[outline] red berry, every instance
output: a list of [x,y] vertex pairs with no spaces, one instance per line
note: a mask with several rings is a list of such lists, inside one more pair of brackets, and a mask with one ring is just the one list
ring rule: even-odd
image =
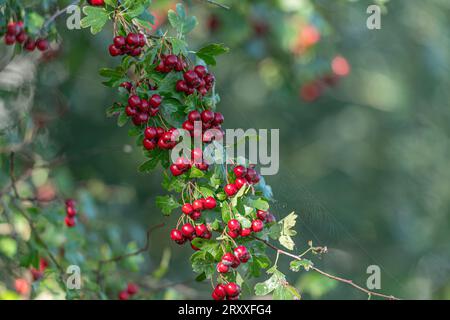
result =
[[76,222],[74,218],[69,216],[66,216],[65,218],[65,222],[66,226],[70,228],[75,226],[76,224]]
[[149,100],[150,105],[154,108],[156,108],[160,106],[162,99],[160,95],[156,94],[155,94],[151,96]]
[[218,125],[223,123],[224,121],[224,117],[221,113],[217,112],[215,112],[214,117],[214,121],[213,121],[215,125]]
[[[172,164],[170,167],[170,170],[173,175],[174,176],[178,176],[183,174],[184,172],[178,168],[176,164]],[[158,142],[158,146],[161,147],[163,147],[163,149],[168,149],[168,147],[167,145],[162,143],[160,138],[160,140]]]
[[176,91],[181,92],[186,92],[188,89],[188,87],[185,81],[183,80],[179,80],[178,82],[177,80],[176,87]]
[[183,129],[187,130],[188,131],[193,131],[194,129],[194,124],[188,120],[186,120],[182,125]]
[[240,262],[233,254],[228,252],[229,253],[226,253],[222,256],[221,263],[227,266],[231,266],[232,268],[236,268],[239,266]]
[[176,229],[173,229],[171,232],[170,236],[172,240],[179,244],[183,244],[186,240],[181,231]]
[[228,230],[227,233],[231,238],[235,239],[235,238],[239,237],[240,233],[239,231],[234,231]]
[[206,225],[204,224],[200,224],[195,226],[196,235],[203,238],[206,234],[209,234],[209,231]]
[[224,188],[225,193],[230,197],[235,195],[236,194],[238,190],[234,184],[227,184]]
[[118,297],[120,301],[121,300],[127,300],[129,299],[129,295],[127,291],[124,290],[120,292]]
[[120,87],[122,87],[129,91],[131,91],[131,90],[133,86],[131,82],[122,82],[120,85]]
[[127,106],[125,109],[126,114],[131,117],[133,117],[137,115],[137,111],[136,109],[131,107],[132,106]]
[[133,48],[130,52],[129,54],[134,57],[135,57],[139,56],[142,52],[142,49],[138,47],[137,48]]
[[118,48],[120,48],[126,45],[126,41],[125,37],[121,36],[117,36],[113,38],[113,44]]
[[197,87],[200,82],[200,80],[196,72],[192,70],[188,70],[190,71],[185,72],[183,76],[186,82],[191,86]]
[[157,133],[159,138],[160,137],[165,133],[165,130],[161,127],[156,127]]
[[256,219],[252,221],[252,226],[251,226],[254,233],[259,232],[263,230],[264,226],[264,225],[263,221],[259,220],[260,219]]
[[234,254],[236,258],[240,260],[240,262],[245,263],[250,259],[250,254],[246,247],[241,245],[241,246],[236,247],[234,250]]
[[214,119],[215,115],[213,111],[209,110],[206,110],[201,113],[201,118],[203,122],[207,123],[211,123]]
[[217,265],[217,272],[222,273],[227,273],[229,270],[229,266],[226,265],[221,262],[220,261]]
[[205,208],[210,210],[215,208],[217,204],[216,200],[212,197],[210,196],[205,199],[204,206]]
[[194,148],[191,152],[191,160],[195,163],[201,163],[203,158],[203,153],[202,149],[198,148]]
[[206,75],[207,71],[206,67],[205,67],[201,65],[197,65],[194,69],[194,70],[198,76],[198,77],[202,78]]
[[252,168],[248,168],[247,171],[247,175],[246,173],[245,177],[249,183],[255,183],[255,181],[259,181],[259,175],[256,170]]
[[199,211],[203,210],[204,209],[203,202],[204,201],[202,201],[198,199],[198,200],[193,201],[192,205],[194,209],[194,210]]
[[139,289],[137,285],[133,283],[129,283],[127,286],[127,292],[129,295],[133,295],[137,293]]
[[226,290],[224,285],[220,284],[219,283],[213,291],[212,298],[213,296],[214,300],[223,300],[226,296],[227,295]]
[[157,131],[155,127],[147,127],[144,131],[144,136],[148,139],[153,139],[157,137]]
[[170,67],[175,67],[178,62],[178,59],[176,55],[171,54],[166,57],[164,61],[164,64]]
[[104,0],[88,0],[88,3],[93,6],[104,6],[105,2],[104,4]]
[[131,95],[128,100],[128,105],[133,108],[135,108],[140,107],[141,103],[141,99],[136,95]]
[[28,37],[25,31],[21,31],[16,37],[16,41],[21,44],[25,42]]
[[266,218],[266,222],[269,223],[276,222],[276,219],[274,215],[269,213]]
[[240,166],[236,166],[233,171],[234,171],[235,174],[237,178],[241,178],[245,176],[247,174],[247,170],[244,166],[238,165]]
[[66,199],[65,202],[66,207],[74,207],[76,204],[75,200],[71,199]]
[[122,50],[114,45],[113,44],[109,46],[109,51],[110,55],[114,57],[115,56],[121,55],[122,54]]
[[30,51],[30,52],[35,50],[36,44],[34,40],[30,38],[29,38],[25,41],[24,45],[24,49],[28,51]]
[[73,206],[70,206],[66,207],[66,212],[67,216],[72,217],[74,217],[75,216],[77,212],[75,208]]
[[242,230],[241,228],[240,235],[242,237],[246,237],[250,235],[252,231],[252,229],[250,228],[243,228]]
[[225,289],[227,296],[231,297],[235,297],[239,295],[240,293],[240,286],[235,283],[231,282],[229,282],[225,287]]
[[182,226],[181,231],[182,235],[190,240],[194,238],[195,234],[195,228],[189,223],[187,223]]
[[247,184],[247,180],[244,178],[239,178],[235,180],[235,186],[239,189],[240,189],[245,185]]
[[139,42],[138,43],[140,44],[137,44],[141,47],[144,47],[146,43],[146,38],[144,34],[140,33],[138,35]]
[[189,121],[193,123],[197,121],[200,121],[201,119],[201,115],[199,111],[195,110],[194,110],[190,112],[189,111],[188,117]]
[[268,212],[266,211],[261,210],[257,210],[257,216],[259,220],[265,221],[268,214]]
[[202,215],[200,211],[195,211],[191,214],[191,218],[195,221],[201,218]]
[[15,44],[16,40],[16,36],[11,34],[6,34],[4,37],[4,41],[6,45],[11,45]]
[[148,139],[144,139],[143,141],[143,145],[145,149],[150,150],[152,150],[156,148],[156,143],[152,140]]
[[230,219],[232,220],[228,221],[228,224],[227,224],[230,231],[239,231],[241,228],[241,226],[238,220],[234,219]]
[[9,22],[7,26],[7,35],[16,36],[20,31],[20,26],[15,22]]
[[181,157],[177,159],[175,163],[177,165],[178,169],[184,171],[188,169],[189,169],[190,165],[190,161],[187,159],[183,157]]
[[194,210],[191,204],[187,203],[182,206],[182,212],[187,215],[193,214],[192,213]]
[[39,39],[36,40],[36,47],[37,47],[39,51],[44,51],[48,50],[49,46],[49,44],[48,40],[39,38]]
[[138,46],[139,44],[139,36],[137,34],[133,33],[129,33],[126,38],[126,43],[131,46]]

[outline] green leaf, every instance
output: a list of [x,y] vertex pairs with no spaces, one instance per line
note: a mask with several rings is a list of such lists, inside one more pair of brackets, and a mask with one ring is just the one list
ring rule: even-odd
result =
[[173,210],[182,206],[177,202],[173,196],[165,195],[167,196],[160,196],[156,197],[156,204],[158,208],[160,208],[164,215],[170,215]]
[[128,121],[128,117],[124,110],[122,110],[122,111],[119,115],[117,119],[117,123],[119,127],[123,127]]
[[205,173],[196,167],[194,166],[192,166],[189,173],[189,177],[192,178],[200,178],[204,177]]
[[183,40],[177,38],[173,38],[172,40],[171,38],[172,48],[173,54],[177,55],[182,54],[186,54],[187,50],[187,43]]
[[216,61],[215,57],[222,54],[226,53],[230,50],[222,44],[211,44],[209,45],[204,47],[197,51],[196,54],[199,58],[203,60],[206,64],[211,65],[216,65]]
[[278,287],[284,285],[285,283],[285,275],[277,270],[274,270],[274,271],[271,277],[265,281],[260,283],[257,283],[254,288],[255,290],[255,294],[258,296],[262,296],[266,295],[270,293]]
[[96,34],[100,32],[103,28],[106,23],[109,19],[109,14],[104,8],[100,7],[88,6],[83,7],[83,11],[86,16],[81,20],[81,27],[86,28],[90,27],[91,34]]
[[313,265],[313,262],[309,260],[305,259],[300,259],[302,260],[294,260],[290,262],[290,270],[294,272],[298,272],[301,268],[306,269],[304,270],[309,271]]
[[265,200],[261,198],[251,199],[253,198],[248,198],[247,201],[247,206],[249,206],[255,208],[259,210],[268,211],[269,209],[269,203]]
[[155,169],[159,162],[159,157],[155,157],[141,164],[138,169],[139,172],[149,172]]
[[178,33],[184,35],[192,31],[198,23],[197,19],[194,17],[187,17],[186,13],[182,4],[177,4],[176,11],[170,9],[168,12],[168,19],[172,27],[177,30]]
[[280,286],[275,289],[273,293],[273,299],[276,300],[299,300],[302,298],[301,297],[297,290],[293,287],[289,285],[283,285],[285,286]]
[[229,223],[227,222],[232,219],[231,218],[230,210],[229,206],[227,202],[223,202],[222,205],[221,211],[222,215],[222,219],[224,223]]

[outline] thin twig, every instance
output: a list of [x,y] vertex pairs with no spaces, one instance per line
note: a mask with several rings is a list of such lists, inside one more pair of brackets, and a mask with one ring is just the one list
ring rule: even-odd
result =
[[222,4],[212,0],[200,0],[202,1],[212,5],[214,5],[224,9],[229,10],[230,8],[229,6]]
[[[345,279],[328,273],[321,270],[314,266],[311,266],[310,268],[320,274],[324,276],[349,285],[365,293],[370,296],[376,296],[391,300],[400,300],[392,295],[387,295],[371,291],[356,284],[351,280]],[[285,251],[273,245],[267,241],[257,237],[253,236],[253,238],[263,243],[270,248],[276,251],[277,254],[281,254],[288,256],[297,260],[302,261],[302,258],[294,254]]]

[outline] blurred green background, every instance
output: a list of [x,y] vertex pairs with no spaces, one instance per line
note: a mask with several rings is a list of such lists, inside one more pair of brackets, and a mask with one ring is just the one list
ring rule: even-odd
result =
[[[450,94],[450,40],[449,29],[450,3],[444,0],[424,1],[417,0],[385,2],[380,30],[368,30],[366,25],[368,1],[309,1],[291,0],[267,1],[224,1],[232,10],[225,10],[193,1],[189,11],[198,17],[200,24],[189,40],[195,48],[206,42],[222,42],[231,48],[230,53],[219,58],[218,66],[213,68],[222,100],[218,108],[225,116],[227,128],[279,128],[281,137],[280,173],[266,178],[277,200],[271,211],[280,218],[294,210],[299,214],[297,245],[300,251],[310,239],[317,245],[327,246],[330,252],[315,262],[324,269],[364,285],[368,276],[366,270],[369,265],[379,265],[382,272],[381,284],[382,292],[413,299],[450,299]],[[155,232],[151,240],[150,256],[140,271],[144,276],[158,267],[164,247],[173,250],[167,277],[175,282],[190,281],[194,276],[187,262],[191,250],[171,244],[167,234],[176,218],[164,218],[154,204],[155,197],[162,194],[160,170],[149,175],[137,173],[137,166],[145,159],[124,129],[117,128],[114,120],[106,118],[104,110],[115,100],[111,90],[103,86],[96,69],[116,65],[114,58],[106,58],[111,33],[106,31],[93,38],[87,30],[66,30],[63,18],[59,22],[64,42],[57,58],[41,66],[35,94],[40,103],[37,107],[55,113],[59,119],[48,124],[49,144],[46,151],[49,156],[62,153],[68,157],[64,168],[78,184],[88,187],[102,207],[96,219],[115,223],[117,233],[143,244],[146,228],[163,220],[167,226]],[[306,299],[316,298],[337,299],[366,298],[362,294],[342,284],[326,281],[311,274],[288,273],[288,260],[284,260],[283,268]],[[337,55],[343,55],[351,64],[351,72],[332,88],[326,88],[314,102],[304,102],[299,93],[302,85],[331,72],[330,62]],[[295,55],[291,46],[305,24],[314,25],[321,34],[320,41],[304,53]],[[200,299],[209,296],[209,284],[190,282]],[[155,1],[163,13],[175,2]],[[60,114],[56,106],[68,108]]]

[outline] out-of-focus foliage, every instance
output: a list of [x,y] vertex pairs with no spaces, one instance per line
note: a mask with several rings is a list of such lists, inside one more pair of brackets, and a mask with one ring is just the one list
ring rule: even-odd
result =
[[[385,1],[380,30],[367,30],[366,25],[368,1],[229,1],[223,0],[232,10],[225,10],[193,1],[191,9],[201,24],[189,39],[199,45],[206,40],[225,43],[232,51],[223,57],[214,71],[222,98],[221,107],[228,123],[236,127],[281,128],[281,167],[278,176],[267,177],[278,199],[273,211],[296,207],[299,214],[298,243],[311,239],[317,244],[329,246],[329,252],[318,264],[365,284],[367,265],[380,265],[382,272],[382,290],[404,298],[450,298],[449,245],[450,204],[449,129],[449,5],[447,1]],[[99,260],[145,245],[145,229],[161,222],[161,213],[152,203],[160,191],[160,174],[141,175],[135,169],[143,157],[129,145],[133,142],[104,117],[104,108],[115,100],[102,85],[96,70],[105,64],[110,32],[92,37],[87,30],[65,30],[63,17],[57,23],[64,41],[51,60],[46,59],[36,69],[34,53],[16,56],[0,74],[2,100],[0,107],[1,148],[21,143],[37,125],[39,131],[23,156],[16,156],[16,176],[28,171],[30,175],[19,187],[20,196],[28,197],[55,191],[60,198],[35,210],[33,202],[21,204],[27,214],[36,218],[36,228],[50,228],[43,235],[57,257],[62,254],[67,260],[81,265],[82,272],[95,272]],[[130,281],[138,281],[146,298],[206,297],[210,291],[207,285],[193,283],[191,269],[171,268],[185,261],[189,252],[171,245],[172,254],[166,275],[158,269],[164,248],[170,246],[166,227],[150,239],[150,253],[143,262],[138,258],[105,267],[103,292],[113,298]],[[18,210],[7,213],[5,204],[0,203],[0,264],[23,264],[15,274],[0,272],[0,298],[20,298],[14,290],[16,278],[31,280],[29,270],[32,263],[36,268],[40,257],[49,258],[40,246],[37,254],[29,251],[26,242],[33,238],[28,223]],[[290,276],[304,298],[360,298],[361,294],[301,271]],[[63,201],[66,196],[78,199],[82,222],[69,232],[64,226]],[[351,64],[350,73],[333,87],[323,85],[333,73],[332,60],[341,55]],[[63,297],[57,284],[58,274],[47,274],[33,293],[41,297]],[[8,186],[10,153],[2,150],[0,187]],[[156,24],[164,24],[166,10],[175,4],[171,1],[155,1]],[[304,93],[317,93],[317,87],[303,87],[320,79],[320,96],[306,103]],[[5,66],[12,54],[1,44],[1,67]],[[60,158],[64,159],[50,170],[43,168]],[[14,217],[12,222],[4,222],[7,215]],[[26,264],[18,256],[31,258]],[[83,283],[88,289],[98,284]],[[87,253],[85,260],[78,253],[82,251]],[[21,76],[11,76],[21,69]],[[279,262],[280,269],[289,267]]]

